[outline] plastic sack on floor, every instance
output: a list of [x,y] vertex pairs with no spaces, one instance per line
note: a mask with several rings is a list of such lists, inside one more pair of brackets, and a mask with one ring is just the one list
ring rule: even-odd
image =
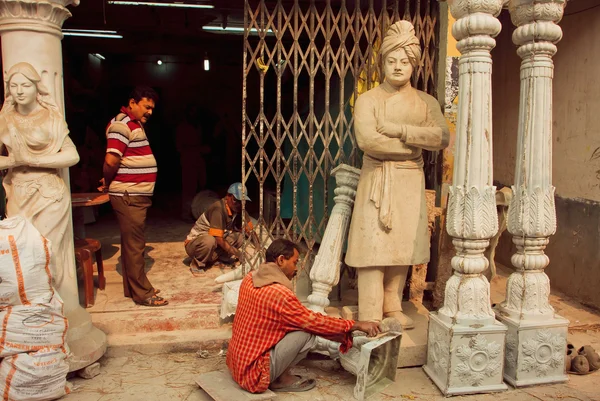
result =
[[22,305],[10,306],[0,311],[0,322],[1,326],[0,341],[0,358],[24,352],[34,352],[44,348],[64,348],[68,324],[63,312],[63,302],[56,292],[50,303],[41,303],[28,306]]
[[0,308],[15,305],[30,305],[38,303],[49,303],[54,293],[51,283],[50,265],[51,261],[51,243],[43,237],[31,223],[20,216],[10,218],[0,221]]
[[40,401],[53,400],[61,397],[68,393],[66,378],[68,371],[68,365],[65,361],[66,354],[62,349],[48,348],[32,353],[21,353],[4,358],[0,365],[0,393],[4,400],[19,401]]
[[235,314],[237,307],[240,287],[243,280],[237,280],[235,281],[228,282],[223,285],[223,298],[221,306],[221,310],[220,315],[221,319],[225,319]]

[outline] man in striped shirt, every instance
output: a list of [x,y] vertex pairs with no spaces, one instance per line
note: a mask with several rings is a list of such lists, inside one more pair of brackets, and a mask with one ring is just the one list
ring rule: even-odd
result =
[[283,239],[276,239],[266,251],[266,263],[262,264],[257,270],[246,275],[240,287],[237,309],[232,329],[232,336],[228,349],[226,362],[234,380],[243,388],[252,393],[265,392],[269,387],[275,391],[308,391],[316,385],[315,381],[291,374],[290,369],[307,355],[315,344],[317,335],[341,343],[340,352],[346,352],[352,345],[351,332],[357,330],[364,332],[373,337],[382,331],[378,322],[364,322],[336,318],[313,312],[305,307],[294,294],[291,279],[296,275],[297,263],[299,255],[298,248],[293,242]]
[[109,193],[111,204],[117,216],[121,235],[121,261],[123,280],[124,296],[132,298],[134,302],[147,306],[165,306],[169,302],[157,295],[160,291],[151,285],[145,273],[144,249],[146,245],[144,230],[147,210],[151,206],[157,171],[157,164],[151,149],[143,126],[151,116],[159,97],[153,89],[146,87],[136,87],[130,95],[128,105],[121,108],[120,113],[111,121],[106,130],[107,140],[107,149],[103,168],[104,182],[103,190]]

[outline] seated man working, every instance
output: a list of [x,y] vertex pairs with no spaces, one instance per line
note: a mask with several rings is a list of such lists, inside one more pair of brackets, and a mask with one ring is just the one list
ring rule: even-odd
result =
[[[241,247],[243,242],[241,210],[242,190],[242,184],[238,182],[230,185],[226,197],[215,202],[198,218],[184,243],[186,252],[192,260],[190,270],[194,273],[200,273],[202,269],[214,263],[220,258],[227,263],[236,264],[241,258]],[[245,212],[246,232],[253,235],[252,226],[249,215]],[[251,199],[246,195],[247,191],[244,187],[244,197],[247,202]]]
[[272,242],[266,252],[266,262],[255,271],[251,272],[243,279],[240,289],[237,309],[233,325],[226,361],[233,378],[242,388],[253,393],[265,392],[269,387],[274,391],[305,391],[314,387],[316,383],[313,379],[308,380],[290,373],[290,368],[304,358],[313,347],[318,335],[341,343],[340,352],[346,352],[352,345],[352,337],[350,333],[356,329],[365,332],[371,337],[381,332],[378,322],[357,322],[327,316],[312,311],[303,306],[293,291],[291,279],[296,275],[296,266],[299,254],[297,245],[287,240],[279,239]]

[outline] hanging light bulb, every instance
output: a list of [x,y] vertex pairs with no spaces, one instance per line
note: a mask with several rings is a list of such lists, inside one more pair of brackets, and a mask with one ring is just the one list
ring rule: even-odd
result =
[[158,58],[157,63],[159,66],[163,64],[162,60],[159,59]]
[[204,61],[204,71],[209,71],[210,69],[210,63],[206,53],[205,52]]

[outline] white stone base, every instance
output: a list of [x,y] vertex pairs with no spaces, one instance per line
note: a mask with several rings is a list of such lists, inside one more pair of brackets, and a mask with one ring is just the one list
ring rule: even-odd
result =
[[508,327],[506,342],[505,356],[504,379],[514,387],[521,387],[542,384],[567,382],[568,378],[565,369],[565,363],[568,327],[569,321],[557,315],[552,319],[540,321],[518,320],[505,316],[496,309],[498,319]]
[[91,318],[87,311],[79,306],[77,308],[66,313],[69,325],[66,340],[70,351],[70,355],[67,360],[69,367],[69,372],[71,372],[85,368],[95,362],[103,356],[107,349],[107,335],[92,324]]
[[451,325],[441,320],[436,312],[431,312],[429,322],[427,364],[424,368],[425,372],[438,387],[445,396],[453,395],[496,392],[507,390],[507,386],[503,382],[503,373],[505,339],[507,328],[501,323],[497,321],[491,325],[477,327],[471,326]]
[[[412,329],[403,330],[398,362],[398,368],[421,366],[426,363],[427,349],[427,335],[429,316],[429,311],[420,303],[416,301],[406,301],[402,303],[403,313],[414,321],[415,327]],[[329,316],[340,317],[347,319],[358,320],[358,306],[345,306],[340,313],[339,309],[330,307],[326,309]]]

